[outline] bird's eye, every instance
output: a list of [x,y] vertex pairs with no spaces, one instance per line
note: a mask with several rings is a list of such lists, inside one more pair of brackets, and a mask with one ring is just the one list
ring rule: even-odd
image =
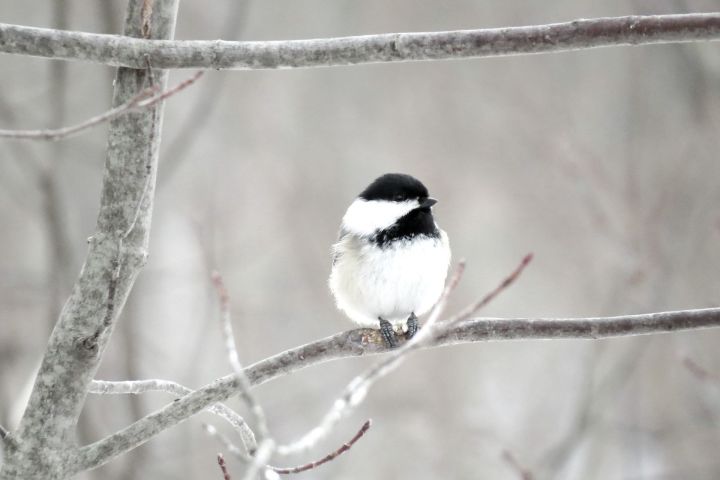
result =
[[403,195],[402,194],[398,194],[394,196],[394,200],[399,202],[404,200],[405,199]]

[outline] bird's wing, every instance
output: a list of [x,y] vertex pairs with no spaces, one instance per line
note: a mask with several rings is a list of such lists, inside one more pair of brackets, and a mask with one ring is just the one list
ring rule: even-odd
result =
[[332,265],[334,266],[341,256],[343,248],[344,241],[349,234],[349,232],[343,228],[341,228],[338,234],[338,238],[336,242],[332,247]]

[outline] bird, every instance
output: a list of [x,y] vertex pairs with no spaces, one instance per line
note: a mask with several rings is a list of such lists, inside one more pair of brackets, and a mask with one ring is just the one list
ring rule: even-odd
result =
[[428,189],[417,179],[410,175],[398,173],[388,173],[377,178],[364,189],[350,205],[343,216],[337,242],[332,246],[332,263],[329,286],[338,308],[357,324],[363,327],[378,327],[387,347],[394,348],[399,344],[396,329],[409,341],[419,329],[418,317],[430,310],[439,299],[444,288],[451,257],[448,235],[436,225],[431,209],[438,201],[429,196]]

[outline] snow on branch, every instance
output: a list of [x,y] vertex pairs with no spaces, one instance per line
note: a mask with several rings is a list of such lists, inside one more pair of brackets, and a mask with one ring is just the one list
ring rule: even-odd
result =
[[144,68],[148,59],[155,68],[237,69],[242,70],[336,66],[372,63],[470,58],[569,51],[601,47],[706,41],[720,39],[720,12],[707,13],[612,17],[576,20],[562,23],[516,27],[430,32],[396,33],[331,38],[273,41],[201,41],[151,40],[118,36],[0,24],[0,52],[57,59],[88,61],[105,65]]
[[[611,317],[571,318],[475,318],[456,323],[427,343],[427,348],[484,341],[547,339],[595,339],[685,331],[720,327],[720,307]],[[238,393],[241,387],[234,373],[217,380],[143,418],[114,434],[81,448],[77,465],[78,471],[99,466],[147,441],[159,433],[185,420],[214,403],[223,401]],[[384,353],[388,352],[379,332],[373,329],[354,329],[303,345],[278,354],[245,368],[246,376],[254,386],[313,365],[342,358]]]

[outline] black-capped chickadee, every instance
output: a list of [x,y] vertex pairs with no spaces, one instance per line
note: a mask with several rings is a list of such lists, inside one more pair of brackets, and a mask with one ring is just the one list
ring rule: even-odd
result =
[[362,326],[378,326],[388,347],[396,347],[397,341],[394,325],[401,327],[407,322],[406,338],[412,338],[418,328],[417,316],[429,311],[438,300],[443,290],[451,255],[447,234],[435,224],[431,208],[437,201],[429,197],[427,187],[410,175],[391,173],[377,178],[352,203],[343,217],[338,241],[333,247],[333,258],[329,284],[339,309],[345,312],[351,320]]

